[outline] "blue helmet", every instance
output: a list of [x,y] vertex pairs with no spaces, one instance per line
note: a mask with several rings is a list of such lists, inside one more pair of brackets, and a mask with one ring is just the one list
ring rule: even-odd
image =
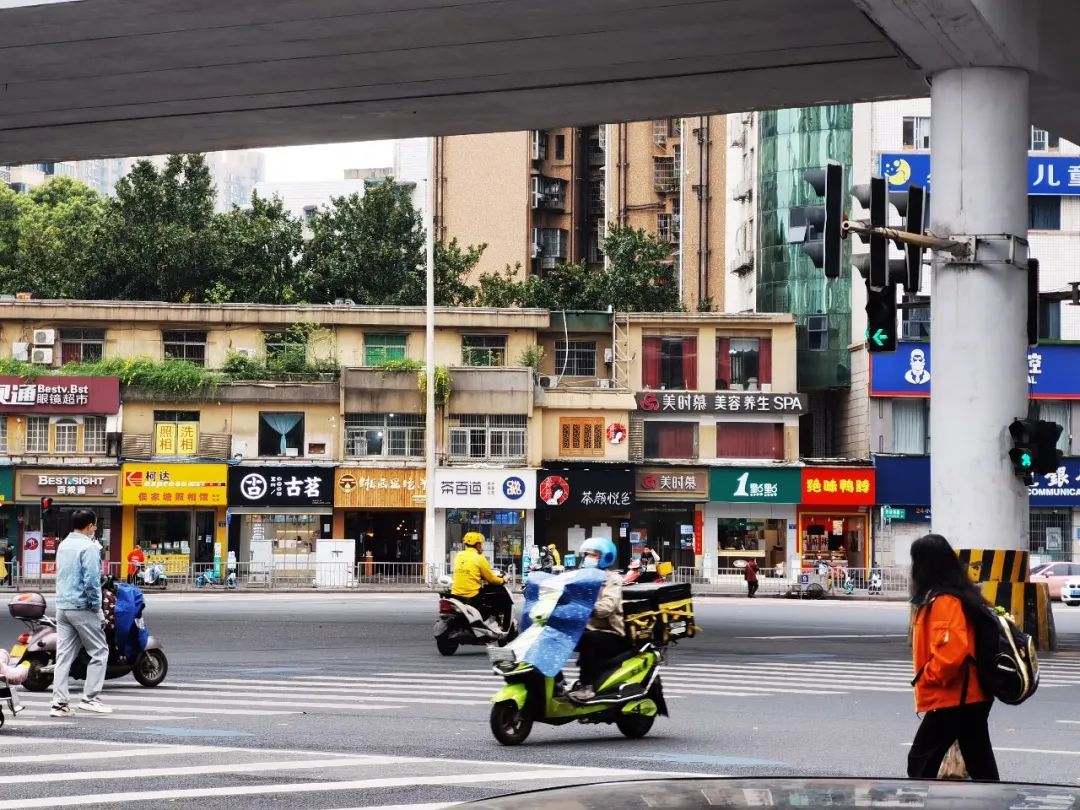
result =
[[582,556],[589,552],[594,552],[600,555],[597,567],[601,569],[606,569],[612,566],[616,561],[618,553],[615,545],[610,539],[599,537],[589,539],[583,543],[580,549]]

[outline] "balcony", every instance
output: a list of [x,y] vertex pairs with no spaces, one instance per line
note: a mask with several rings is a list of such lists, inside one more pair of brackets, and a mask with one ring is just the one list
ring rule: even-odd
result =
[[449,400],[449,409],[452,414],[511,414],[528,415],[532,412],[535,382],[532,367],[456,367],[449,370],[451,378],[451,392]]
[[751,179],[743,178],[735,185],[732,194],[733,201],[751,201],[753,193],[753,183]]
[[[216,433],[207,433],[200,431],[197,454],[197,458],[227,460],[231,458],[232,452],[232,434]],[[154,458],[154,434],[132,433],[124,433],[122,438],[121,457],[125,459],[149,459]]]
[[532,179],[532,208],[537,209],[542,209],[562,211],[566,209],[566,192],[567,184],[565,180],[535,175]]
[[729,264],[729,272],[739,276],[744,276],[751,272],[754,267],[754,253],[748,251],[736,250],[735,257]]
[[345,413],[415,413],[422,410],[423,402],[418,385],[418,372],[412,371],[389,372],[377,368],[343,368],[341,382],[344,395]]
[[[251,381],[220,383],[212,389],[192,396],[170,400],[179,402],[256,403],[262,404],[291,403],[316,404],[325,403],[338,403],[340,399],[338,380],[332,381],[306,382]],[[125,402],[161,403],[163,399],[161,393],[133,388],[124,388],[123,397]]]

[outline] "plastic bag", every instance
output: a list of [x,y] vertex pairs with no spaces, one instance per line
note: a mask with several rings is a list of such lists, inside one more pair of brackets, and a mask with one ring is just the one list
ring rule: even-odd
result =
[[947,751],[939,769],[937,779],[960,780],[970,780],[971,778],[967,770],[958,742],[954,742]]

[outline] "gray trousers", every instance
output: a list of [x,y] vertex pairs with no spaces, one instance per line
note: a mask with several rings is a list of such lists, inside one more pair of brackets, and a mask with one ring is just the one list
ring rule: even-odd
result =
[[67,705],[69,701],[69,672],[81,648],[85,648],[90,657],[83,689],[83,699],[93,699],[98,697],[104,685],[108,655],[108,647],[97,610],[68,610],[58,609],[56,613],[57,631],[57,656],[53,682],[53,706]]

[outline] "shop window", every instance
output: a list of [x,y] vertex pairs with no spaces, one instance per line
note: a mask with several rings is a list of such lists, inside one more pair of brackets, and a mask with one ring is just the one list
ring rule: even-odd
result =
[[1063,401],[1039,400],[1034,403],[1038,419],[1056,423],[1062,427],[1062,432],[1057,445],[1057,449],[1069,455],[1071,432],[1070,415],[1071,411],[1069,402]]
[[84,362],[94,362],[102,359],[104,352],[105,330],[99,329],[60,329],[61,364]]
[[644,425],[644,443],[645,457],[651,459],[696,459],[698,455],[697,443],[698,422],[674,422],[646,421]]
[[506,335],[465,335],[462,339],[462,357],[464,366],[483,367],[497,367],[506,365]]
[[526,417],[510,415],[464,415],[459,417],[459,425],[450,428],[450,457],[459,461],[468,460],[516,461],[525,459],[526,451]]
[[59,419],[54,425],[54,444],[55,452],[59,454],[73,454],[77,452],[78,442],[78,424],[76,420],[72,419]]
[[207,337],[207,331],[163,331],[163,338],[164,358],[166,359],[186,361],[200,367],[204,367],[206,363]]
[[673,337],[645,336],[643,340],[643,387],[647,389],[673,389],[692,390],[697,387],[697,364],[696,337]]
[[304,452],[304,414],[293,412],[260,412],[258,440],[260,456],[302,456]]
[[49,417],[30,416],[26,421],[26,453],[49,453]]
[[596,377],[596,341],[574,341],[558,340],[555,345],[555,370],[557,375],[573,377]]
[[399,415],[393,414],[346,414],[346,455],[352,457],[423,457],[425,453],[425,416],[416,414]]
[[716,425],[717,433],[717,457],[735,459],[761,459],[784,460],[783,424],[720,422]]
[[[1072,509],[1031,508],[1029,519],[1029,548],[1032,553],[1042,555],[1053,560],[1072,560]],[[1075,566],[1072,576],[1080,574],[1080,566]]]
[[406,359],[407,341],[407,336],[402,334],[365,334],[364,342],[365,348],[365,355],[364,366],[379,366],[391,361],[402,360]]
[[566,456],[603,456],[605,452],[604,441],[604,433],[605,419],[601,418],[560,418],[559,422],[560,434],[560,454]]
[[899,454],[926,455],[929,451],[929,403],[921,399],[897,399],[892,401],[893,427],[893,452]]
[[736,388],[751,390],[759,389],[761,385],[771,384],[771,338],[748,338],[718,337],[716,349],[717,355],[716,386],[717,390]]
[[265,353],[267,360],[282,359],[288,356],[298,356],[306,358],[307,344],[304,336],[291,330],[277,330],[263,332]]
[[1061,230],[1061,196],[1029,196],[1028,200],[1029,216],[1029,230],[1051,230],[1056,231]]
[[107,420],[103,417],[83,417],[83,452],[89,454],[104,454],[106,450],[107,436],[106,432]]
[[520,565],[524,544],[524,533],[525,523],[524,512],[516,510],[446,510],[446,542],[453,553],[463,549],[462,539],[467,532],[478,531],[486,537],[485,552],[495,567],[512,570]]

